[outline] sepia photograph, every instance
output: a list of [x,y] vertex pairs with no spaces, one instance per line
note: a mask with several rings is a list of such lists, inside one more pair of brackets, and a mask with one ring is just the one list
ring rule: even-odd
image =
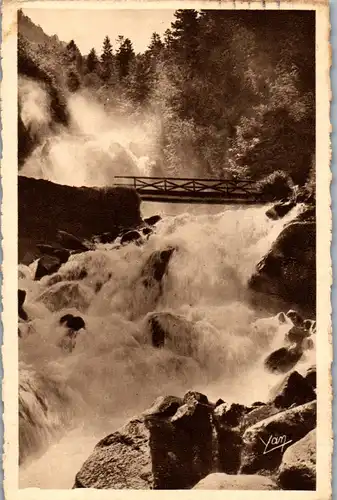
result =
[[[324,280],[327,260],[317,258],[318,174],[322,176],[322,203],[328,199],[329,160],[317,160],[318,129],[327,130],[318,117],[317,11],[313,8],[205,8],[157,8],[150,3],[144,8],[78,6],[25,3],[17,9],[17,90],[17,214],[12,210],[17,222],[17,324],[14,337],[18,336],[18,489],[67,490],[278,490],[315,492],[317,487],[316,457],[320,443],[329,455],[326,438],[316,440],[316,432],[331,420],[317,422],[321,404],[316,384],[319,349],[329,351],[329,309],[319,315],[318,279]],[[322,381],[328,380],[329,358],[322,356]],[[325,212],[318,224],[331,227]],[[324,298],[331,283],[321,281]],[[321,233],[320,242],[328,248],[326,233]]]

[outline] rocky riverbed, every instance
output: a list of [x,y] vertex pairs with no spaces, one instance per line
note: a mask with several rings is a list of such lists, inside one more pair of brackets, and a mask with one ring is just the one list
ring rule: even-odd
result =
[[[48,221],[50,208],[46,208],[31,232],[27,247],[27,228],[21,230],[23,260],[19,267],[18,307],[20,347],[20,380],[19,403],[20,431],[20,460],[22,465],[47,452],[51,442],[63,436],[85,416],[88,428],[97,415],[105,430],[93,452],[88,451],[73,483],[75,488],[191,489],[315,489],[316,376],[315,361],[316,330],[315,317],[315,222],[312,208],[302,205],[280,210],[258,208],[243,212],[238,209],[217,215],[192,217],[188,214],[169,218],[157,215],[142,219],[137,198],[127,196],[135,211],[125,220],[108,219],[109,200],[95,190],[82,192],[82,201],[99,196],[105,207],[104,221],[92,220],[86,230],[75,221],[82,216],[74,211],[62,215],[63,223],[53,229]],[[109,432],[109,420],[121,411],[127,415],[124,427]],[[267,304],[271,296],[274,300],[274,310],[255,313],[256,304]],[[56,187],[71,202],[71,188]],[[275,303],[288,305],[287,312],[275,312]],[[255,391],[252,384],[257,377],[264,382]],[[125,382],[128,389],[122,395],[119,388]],[[250,392],[257,394],[257,399],[248,402]],[[239,223],[246,233],[236,231]],[[219,398],[213,398],[215,384]],[[256,232],[250,233],[252,223]]]

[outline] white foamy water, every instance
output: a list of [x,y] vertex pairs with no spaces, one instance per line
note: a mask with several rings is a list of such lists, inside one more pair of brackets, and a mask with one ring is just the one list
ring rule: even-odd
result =
[[[21,487],[71,488],[76,473],[98,440],[114,430],[128,418],[146,409],[159,394],[183,395],[189,388],[204,391],[209,398],[248,403],[267,398],[269,390],[281,377],[265,372],[262,361],[271,351],[284,345],[284,336],[290,324],[282,325],[269,313],[254,310],[247,299],[247,281],[259,259],[263,256],[285,223],[296,215],[296,209],[282,221],[270,221],[265,215],[266,207],[228,208],[214,214],[194,215],[187,213],[166,217],[158,224],[156,233],[141,247],[132,244],[118,249],[104,246],[97,250],[73,256],[58,272],[57,284],[54,276],[44,278],[39,282],[31,281],[28,270],[18,286],[27,290],[27,313],[36,318],[31,324],[30,332],[20,340],[20,361],[24,366],[25,378],[51,401],[47,416],[34,414],[40,425],[35,430],[47,448],[43,456],[21,467]],[[172,245],[177,249],[171,258],[160,295],[155,287],[147,289],[139,277],[149,256],[156,250],[163,250]],[[57,344],[66,331],[59,323],[60,317],[69,312],[83,317],[87,328],[79,334],[74,352],[66,354]],[[153,348],[147,317],[156,311],[172,313],[162,323],[170,334],[171,343],[163,349]],[[63,308],[66,283],[78,285],[75,292],[71,291],[70,307]],[[308,352],[301,364],[312,363],[312,353]],[[31,445],[26,435],[24,441],[29,455]],[[22,426],[22,433],[29,435],[32,429]],[[82,280],[77,278],[84,269],[87,275]],[[55,462],[59,464],[57,474],[53,474]],[[104,284],[97,293],[97,283]]]
[[[36,263],[19,268],[19,288],[27,291],[25,310],[32,321],[20,325],[20,436],[22,459],[20,470],[20,487],[72,488],[76,474],[98,440],[115,430],[129,418],[145,410],[157,396],[165,394],[182,395],[191,388],[206,393],[209,398],[246,403],[266,400],[270,389],[282,376],[268,373],[263,366],[264,357],[284,344],[284,336],[292,324],[283,324],[262,306],[252,306],[246,283],[259,260],[263,257],[286,223],[295,217],[300,207],[296,207],[281,221],[270,221],[265,214],[267,207],[226,207],[186,206],[149,203],[142,207],[143,217],[159,213],[164,217],[156,226],[156,231],[141,247],[132,243],[118,249],[113,245],[99,245],[96,250],[72,256],[56,274],[34,282]],[[114,175],[148,175],[151,171],[151,157],[156,147],[155,120],[145,121],[143,127],[121,124],[81,96],[74,96],[69,103],[72,119],[71,127],[47,138],[44,144],[36,149],[24,165],[22,174],[71,185],[112,185]],[[149,258],[153,252],[175,247],[161,285],[150,280],[150,286],[146,286]],[[65,352],[59,345],[67,330],[60,323],[60,318],[67,313],[82,316],[86,327],[79,332],[73,352]],[[152,346],[149,320],[156,313],[169,337],[165,347],[160,349]],[[45,111],[45,100],[36,112],[37,100],[23,108],[29,119],[38,116],[35,129],[48,122],[48,117],[40,114]],[[305,353],[296,369],[302,370],[314,361],[313,350]],[[29,105],[34,107],[30,116]]]

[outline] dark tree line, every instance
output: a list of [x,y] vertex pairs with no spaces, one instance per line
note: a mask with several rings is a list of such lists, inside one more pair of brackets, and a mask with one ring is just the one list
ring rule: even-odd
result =
[[[59,73],[66,76],[60,84],[72,92],[80,89],[89,91],[109,109],[121,106],[130,114],[144,111],[156,114],[160,123],[160,146],[157,161],[159,167],[175,174],[188,173],[190,166],[194,174],[221,177],[235,173],[258,180],[279,170],[290,176],[295,184],[304,185],[314,164],[315,142],[315,13],[307,11],[226,11],[182,9],[175,12],[175,19],[162,38],[157,33],[153,34],[144,53],[135,53],[131,39],[119,36],[113,44],[108,35],[104,39],[100,55],[93,48],[87,56],[82,56],[73,40],[55,56],[51,56],[56,74],[57,65],[64,67]],[[39,57],[41,66],[46,67],[41,50]]]

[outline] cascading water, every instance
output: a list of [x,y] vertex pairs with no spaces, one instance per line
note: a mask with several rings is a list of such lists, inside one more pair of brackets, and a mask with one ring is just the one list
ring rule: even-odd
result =
[[[284,345],[285,333],[290,329],[290,322],[281,324],[277,317],[251,305],[246,284],[260,258],[265,254],[286,223],[296,216],[299,207],[294,208],[283,220],[271,221],[265,215],[266,207],[200,207],[189,210],[172,208],[162,205],[162,221],[157,225],[155,233],[141,246],[132,243],[125,246],[98,245],[96,250],[71,256],[56,274],[34,281],[35,264],[19,267],[19,289],[27,290],[25,309],[31,321],[20,324],[20,450],[21,456],[20,487],[71,488],[76,473],[99,439],[112,432],[128,418],[145,410],[157,396],[165,394],[183,395],[187,390],[194,389],[206,393],[209,398],[246,403],[267,399],[269,390],[282,376],[265,371],[263,361],[270,352]],[[75,184],[73,166],[82,164],[70,155],[68,176],[62,176],[62,157],[52,147],[64,150],[66,141],[73,145],[74,136],[51,138],[52,144],[48,154],[49,168],[43,158],[44,171],[42,176],[54,181]],[[146,274],[152,253],[174,247],[167,271],[160,284],[154,281],[149,287]],[[67,329],[59,319],[68,313],[83,317],[85,328],[78,333],[75,347],[70,353],[60,346]],[[153,347],[151,340],[151,319],[155,318],[169,334],[169,340],[163,348]],[[85,168],[77,172],[78,183],[95,184],[97,179],[88,179],[88,163],[87,149],[78,153],[86,158]],[[313,349],[304,353],[296,369],[312,364],[314,353]],[[34,175],[34,154],[26,164],[22,173]],[[143,207],[143,216],[156,213],[157,205],[149,203]],[[133,159],[135,168],[140,172],[144,164]],[[131,158],[133,153],[124,145],[124,150]],[[108,183],[105,171],[101,181]],[[41,150],[34,153],[41,159]]]
[[[108,245],[98,250],[73,256],[59,269],[57,284],[53,274],[36,283],[29,278],[29,269],[24,271],[18,286],[27,290],[27,314],[36,317],[20,341],[20,357],[23,394],[29,394],[25,389],[29,384],[48,407],[47,417],[41,410],[39,401],[25,401],[35,426],[32,430],[30,419],[24,414],[21,445],[28,457],[35,448],[28,438],[38,430],[36,450],[42,444],[51,446],[42,458],[22,467],[21,486],[70,487],[76,472],[98,439],[111,432],[127,418],[147,408],[156,396],[169,393],[180,395],[192,388],[204,391],[211,397],[246,403],[266,399],[270,387],[278,381],[278,376],[264,371],[263,360],[267,354],[284,344],[284,336],[290,324],[280,325],[276,317],[266,319],[248,305],[246,283],[256,263],[265,252],[286,221],[269,221],[265,216],[265,207],[227,209],[217,214],[195,216],[187,213],[164,218],[145,246],[130,245],[116,249]],[[142,268],[152,251],[164,249],[171,245],[177,249],[171,258],[160,297],[155,290],[145,288],[140,277]],[[81,316],[85,320],[86,330],[79,334],[74,351],[66,354],[58,345],[66,330],[60,323],[60,317],[70,312]],[[171,343],[162,349],[153,348],[147,319],[154,313],[172,313],[161,318],[171,337]],[[61,283],[77,283],[80,291],[70,296],[71,307],[64,308],[64,289],[57,288]],[[51,478],[45,469],[58,458],[66,468]],[[301,363],[312,363],[310,350]],[[95,293],[98,283],[103,284],[99,292]],[[47,296],[48,310],[42,300]],[[85,278],[77,279],[84,269]],[[88,439],[88,448],[84,449],[84,441]],[[58,445],[54,442],[63,435]]]

